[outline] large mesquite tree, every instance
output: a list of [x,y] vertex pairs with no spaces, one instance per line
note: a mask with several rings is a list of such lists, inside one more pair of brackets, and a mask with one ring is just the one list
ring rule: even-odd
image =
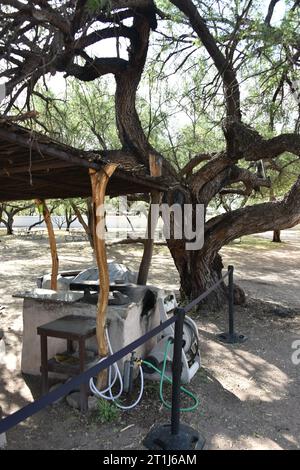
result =
[[[230,2],[225,0],[204,3],[196,0],[127,0],[28,1],[6,0],[0,2],[0,42],[1,76],[5,77],[7,98],[4,114],[10,113],[15,101],[27,92],[27,105],[30,106],[30,97],[36,93],[36,86],[42,77],[59,72],[83,82],[91,81],[112,73],[116,83],[115,100],[116,123],[122,148],[103,151],[110,160],[133,158],[148,167],[149,153],[159,153],[151,144],[141,124],[136,105],[138,90],[149,54],[161,55],[158,44],[151,51],[150,40],[159,28],[164,39],[163,48],[170,48],[170,57],[176,53],[171,47],[182,45],[180,53],[186,55],[181,65],[187,61],[191,51],[203,50],[202,76],[213,74],[209,93],[202,96],[206,103],[209,95],[218,98],[221,119],[216,123],[223,132],[223,150],[211,148],[209,152],[192,155],[180,170],[163,156],[163,175],[170,183],[169,202],[200,203],[207,207],[214,199],[234,194],[246,198],[265,187],[270,189],[271,181],[261,169],[263,165],[275,171],[280,165],[280,155],[286,155],[296,166],[300,155],[299,114],[295,115],[295,125],[293,131],[281,133],[278,125],[286,106],[291,115],[297,111],[297,68],[300,62],[299,1],[270,1],[264,17],[258,12],[259,4],[251,0]],[[300,223],[300,178],[298,169],[298,177],[293,180],[285,196],[276,202],[248,204],[205,221],[205,244],[199,251],[185,251],[185,240],[169,240],[168,245],[180,275],[182,288],[187,297],[194,297],[207,288],[220,277],[222,266],[219,250],[226,244],[240,236],[275,229],[285,229]],[[242,95],[246,93],[244,83],[246,75],[261,78],[262,89],[258,91],[266,114],[270,117],[269,135],[262,134],[248,103],[244,108]],[[111,57],[102,56],[102,41],[110,38],[116,41],[116,53]],[[285,4],[285,13],[281,26],[272,26],[274,11],[280,2]],[[295,105],[296,111],[290,111],[292,93],[296,96]],[[126,56],[120,53],[120,44],[128,44]],[[216,295],[219,301],[224,292],[223,288]]]

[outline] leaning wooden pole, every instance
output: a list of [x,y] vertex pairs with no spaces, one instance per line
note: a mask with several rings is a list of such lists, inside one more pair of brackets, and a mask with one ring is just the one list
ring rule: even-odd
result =
[[51,279],[51,289],[57,291],[57,281],[59,266],[59,261],[57,252],[57,248],[54,230],[52,224],[50,212],[46,204],[45,200],[37,199],[36,198],[35,202],[37,206],[42,208],[43,215],[46,225],[48,233],[49,240],[51,253],[52,262]]
[[[92,197],[94,209],[94,248],[99,274],[99,281],[100,287],[97,307],[96,328],[98,348],[100,357],[105,357],[108,353],[107,344],[105,336],[106,314],[108,303],[110,284],[105,239],[105,213],[104,208],[106,188],[110,178],[118,166],[115,164],[107,164],[104,168],[97,172],[91,168],[89,172],[90,176],[92,189]],[[105,370],[104,373],[99,374],[97,386],[102,389],[106,384],[107,374]]]
[[[154,240],[153,238],[156,227],[156,223],[152,221],[152,205],[160,203],[161,193],[157,191],[152,191],[150,199],[150,205],[148,214],[147,231],[147,236],[144,245],[144,249],[142,258],[139,270],[137,282],[138,285],[146,285],[147,283],[150,268],[153,254]],[[149,160],[150,174],[154,177],[159,177],[162,173],[162,158],[154,154],[149,154]]]

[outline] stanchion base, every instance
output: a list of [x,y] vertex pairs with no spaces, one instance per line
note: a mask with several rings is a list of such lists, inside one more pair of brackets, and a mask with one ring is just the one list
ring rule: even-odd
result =
[[231,334],[227,332],[228,333],[222,333],[217,335],[217,337],[221,342],[229,344],[234,344],[246,342],[247,338],[245,335],[235,333]]
[[163,424],[161,425],[154,425],[150,430],[143,442],[143,445],[150,450],[202,450],[205,443],[205,439],[200,436],[199,433],[189,426],[184,424],[180,424],[179,433],[175,435],[171,434],[171,424]]

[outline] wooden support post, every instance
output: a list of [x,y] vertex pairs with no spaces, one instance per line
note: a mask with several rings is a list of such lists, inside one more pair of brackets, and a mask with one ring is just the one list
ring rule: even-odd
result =
[[[152,191],[150,199],[150,206],[148,215],[147,230],[147,238],[145,241],[143,255],[139,270],[137,284],[142,285],[146,285],[152,259],[154,242],[152,235],[154,236],[156,225],[154,227],[152,224],[152,211],[151,204],[160,204],[161,193],[157,191]],[[149,154],[149,160],[150,174],[154,177],[159,177],[162,173],[162,160],[160,156],[153,154]]]
[[57,281],[59,265],[59,261],[57,251],[56,241],[50,213],[45,201],[44,200],[36,199],[35,202],[38,207],[42,207],[43,216],[45,221],[48,233],[51,253],[52,260],[51,281],[51,289],[57,291]]
[[91,247],[94,251],[94,247],[93,234],[89,226],[85,221],[79,209],[76,205],[75,203],[71,203],[71,207],[73,208],[75,214],[78,219],[78,220],[83,227],[88,238]]
[[[117,167],[117,164],[107,164],[104,168],[97,172],[91,169],[89,170],[92,188],[92,195],[94,210],[94,244],[95,254],[99,272],[99,281],[100,287],[97,308],[96,329],[98,348],[100,357],[105,357],[108,353],[107,344],[105,336],[106,312],[108,303],[110,283],[109,277],[105,239],[105,216],[104,207],[106,188],[110,178]],[[97,386],[102,389],[106,384],[107,376],[106,370],[99,374]]]

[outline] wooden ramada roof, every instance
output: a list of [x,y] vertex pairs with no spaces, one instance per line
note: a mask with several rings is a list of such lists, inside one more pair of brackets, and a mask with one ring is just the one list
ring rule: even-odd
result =
[[[0,120],[0,201],[27,200],[36,198],[47,199],[59,199],[77,197],[87,197],[91,195],[91,188],[88,169],[93,168],[98,170],[116,155],[108,152],[105,156],[95,152],[82,151],[62,144],[46,136],[9,122]],[[161,179],[151,177],[146,168],[135,163],[134,158],[127,158],[118,168],[110,180],[107,190],[107,194],[113,196],[138,193],[146,193],[153,190],[166,191]]]

